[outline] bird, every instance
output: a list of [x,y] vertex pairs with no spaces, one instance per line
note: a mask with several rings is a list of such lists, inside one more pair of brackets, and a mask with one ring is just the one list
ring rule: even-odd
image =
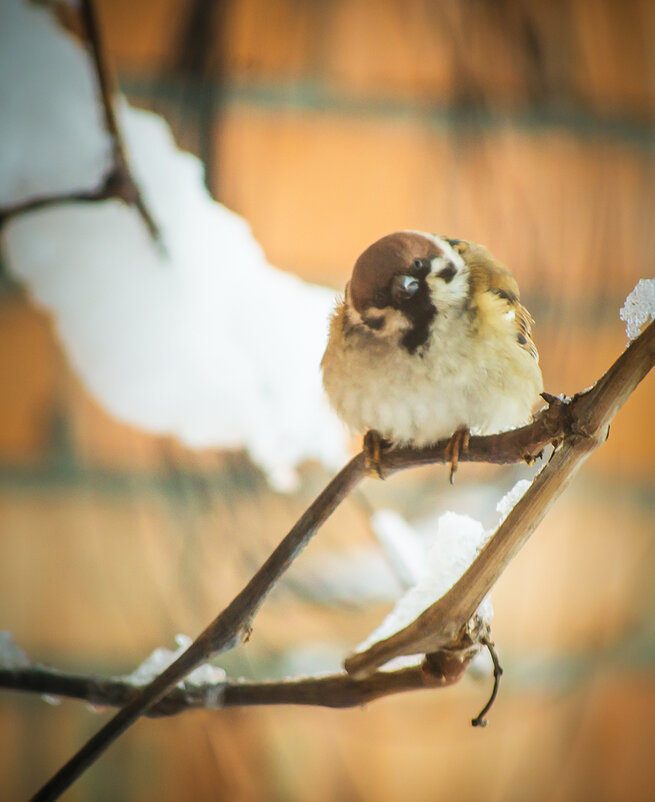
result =
[[417,231],[406,230],[388,234],[367,247],[356,261],[343,298],[338,303],[330,321],[328,341],[321,363],[323,385],[332,407],[352,431],[363,434],[368,467],[380,473],[380,449],[397,446],[423,447],[449,437],[447,456],[451,461],[451,484],[461,452],[467,448],[470,434],[492,434],[527,423],[538,405],[543,386],[538,353],[532,338],[533,319],[520,301],[518,284],[510,272],[482,246],[469,241]]

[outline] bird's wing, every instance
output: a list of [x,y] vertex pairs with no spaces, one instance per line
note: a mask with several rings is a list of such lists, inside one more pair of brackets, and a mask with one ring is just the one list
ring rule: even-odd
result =
[[482,246],[466,241],[444,237],[465,262],[470,272],[470,292],[473,297],[482,292],[489,292],[501,299],[507,306],[507,311],[514,311],[514,317],[516,342],[538,362],[538,353],[532,338],[532,328],[534,321],[528,311],[520,302],[519,288],[515,279],[506,267],[500,263]]

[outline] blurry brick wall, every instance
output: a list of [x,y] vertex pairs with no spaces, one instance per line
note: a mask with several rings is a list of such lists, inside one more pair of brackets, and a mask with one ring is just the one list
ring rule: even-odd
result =
[[[534,317],[547,390],[571,393],[590,385],[625,346],[618,308],[638,278],[654,273],[655,4],[644,0],[577,2],[366,0],[347,2],[101,0],[100,10],[110,56],[131,101],[166,115],[181,145],[198,153],[208,164],[208,183],[217,198],[248,219],[273,264],[341,289],[356,255],[377,236],[405,226],[479,240],[514,269]],[[496,590],[494,636],[506,663],[505,686],[485,732],[469,728],[489,688],[468,678],[449,691],[386,700],[360,712],[281,709],[238,711],[139,724],[70,794],[70,799],[178,799],[643,800],[652,799],[655,635],[653,627],[655,377],[649,376],[616,419],[609,438],[511,567]],[[234,593],[326,480],[320,471],[308,468],[298,497],[275,496],[240,454],[192,454],[168,439],[151,437],[109,418],[74,379],[45,316],[6,277],[0,296],[0,577],[2,622],[34,659],[77,670],[126,671],[179,630],[195,634]],[[281,651],[305,643],[334,643],[345,652],[381,619],[382,605],[320,604],[295,574],[267,603],[257,619],[253,641],[225,661],[233,675],[275,676]],[[49,708],[41,700],[7,696],[2,707],[0,786],[23,798],[98,726],[100,720],[75,702]],[[320,566],[321,551],[371,543],[361,504],[345,504],[301,561]],[[409,511],[448,489],[438,469],[399,478],[367,492],[381,506],[389,494]],[[519,473],[464,465],[457,479],[463,490],[491,477],[507,487]]]

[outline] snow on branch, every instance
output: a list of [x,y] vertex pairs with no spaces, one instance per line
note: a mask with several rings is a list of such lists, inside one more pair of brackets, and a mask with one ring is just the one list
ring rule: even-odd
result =
[[[19,0],[7,0],[0,40],[0,74],[5,77],[0,87],[1,101],[4,113],[0,131],[5,150],[2,165],[3,186],[0,190],[0,224],[25,213],[66,203],[103,201],[109,198],[119,198],[135,207],[155,242],[161,245],[160,230],[145,203],[131,172],[122,135],[113,106],[114,82],[105,60],[95,8],[92,0],[80,0],[79,16],[91,57],[90,65],[80,48],[75,47],[71,39],[56,33],[50,14]],[[46,77],[56,68],[69,83],[66,93],[53,92]],[[27,138],[24,123],[26,117],[35,123]],[[42,120],[48,125],[40,125],[33,112],[36,103]],[[71,123],[77,126],[75,137],[71,137]],[[90,102],[97,95],[100,103]]]
[[[380,667],[397,656],[420,653],[426,655],[422,667],[403,670],[434,674],[438,687],[460,679],[466,666],[483,644],[491,650],[487,627],[475,613],[489,591],[588,456],[606,440],[611,420],[655,363],[655,321],[624,352],[592,388],[566,400],[545,394],[548,404],[529,425],[501,434],[471,437],[468,450],[459,456],[461,461],[504,463],[534,460],[550,443],[556,446],[552,456],[460,579],[439,599],[402,630],[349,657],[344,666],[354,681],[378,681]],[[354,457],[325,488],[239,594],[171,665],[150,683],[133,694],[123,708],[40,790],[35,799],[56,799],[128,727],[162,700],[184,676],[213,656],[229,650],[249,636],[253,619],[268,593],[329,516],[367,474],[366,459],[363,452]],[[400,448],[383,452],[382,469],[385,474],[423,464],[448,462],[446,440],[424,449]],[[500,670],[495,658],[496,681]]]
[[[4,209],[3,246],[8,266],[52,314],[72,362],[92,392],[118,417],[154,432],[174,433],[192,447],[245,447],[278,487],[291,488],[297,463],[313,456],[332,466],[344,452],[343,431],[323,399],[318,369],[333,293],[290,277],[270,266],[245,221],[211,199],[204,188],[200,163],[177,149],[163,120],[112,101],[90,0],[81,4],[94,61],[55,25],[47,10],[16,0],[7,0],[8,11],[0,30],[0,140],[0,204]],[[468,522],[472,561],[458,580],[431,589],[440,598],[430,604],[422,585],[405,606],[405,615],[345,661],[346,674],[276,683],[231,683],[205,662],[247,638],[254,618],[268,593],[332,512],[367,475],[366,458],[359,453],[336,475],[239,594],[191,644],[182,640],[176,653],[160,651],[129,679],[74,677],[32,665],[9,638],[0,639],[0,685],[26,691],[83,698],[96,704],[122,705],[120,710],[33,798],[54,800],[141,715],[165,714],[195,706],[290,703],[347,706],[404,690],[453,684],[484,644],[493,654],[497,678],[500,671],[489,638],[489,616],[479,610],[491,588],[591,452],[605,441],[610,421],[655,362],[655,322],[638,336],[639,328],[654,315],[653,280],[640,283],[622,311],[632,343],[592,388],[568,399],[545,395],[547,405],[528,427],[472,439],[459,460],[495,463],[532,462],[554,444],[551,458],[489,538]],[[448,462],[446,440],[424,449],[398,448],[383,453],[380,466],[384,476],[419,465]],[[395,658],[419,654],[423,664],[395,671],[379,670]],[[238,305],[245,298],[259,325],[257,334]],[[203,665],[199,684],[180,682]],[[45,115],[47,126],[33,123],[35,108]],[[165,253],[152,240],[154,230],[161,232]],[[22,81],[13,79],[17,63]]]
[[[166,124],[159,116],[131,108],[120,95],[113,99],[85,49],[57,25],[48,10],[20,0],[8,0],[0,31],[0,204],[3,256],[8,269],[51,315],[70,362],[92,395],[115,417],[151,433],[173,435],[190,448],[244,449],[278,490],[293,490],[298,465],[313,458],[334,471],[347,456],[347,435],[323,394],[319,366],[335,292],[307,283],[270,265],[245,220],[211,198],[204,184],[203,167],[198,159],[178,149]],[[97,191],[115,172],[116,159],[139,193]],[[138,204],[139,197],[158,227],[165,251],[154,240]]]
[[623,306],[620,311],[619,316],[626,324],[626,333],[630,341],[638,336],[643,325],[651,320],[655,319],[655,278],[649,279],[640,279],[635,287],[627,297]]

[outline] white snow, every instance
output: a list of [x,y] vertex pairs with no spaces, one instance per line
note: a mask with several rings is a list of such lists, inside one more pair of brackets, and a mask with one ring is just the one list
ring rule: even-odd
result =
[[494,664],[488,649],[484,648],[477,651],[470,664],[468,671],[469,675],[475,678],[486,678],[492,676],[494,671]]
[[388,558],[392,561],[400,579],[407,588],[414,585],[424,570],[425,556],[425,549],[424,544],[414,528],[397,512],[390,510],[378,510],[371,516],[371,525],[375,534]]
[[42,694],[41,699],[48,704],[52,706],[57,706],[61,705],[62,701],[61,697],[49,694]]
[[[123,677],[125,681],[138,686],[147,684],[157,676],[177,659],[191,644],[192,640],[188,635],[178,634],[175,638],[178,648],[173,651],[162,647],[154,650],[149,657],[130,674]],[[217,685],[226,681],[226,674],[224,670],[218,667],[206,663],[199,666],[186,676],[184,680],[178,683],[179,688],[185,684],[199,686],[207,684]]]
[[[358,645],[356,651],[363,651],[374,643],[390,636],[408,625],[449,590],[465,572],[496,530],[485,530],[481,523],[467,515],[447,511],[435,521],[430,519],[412,526],[399,515],[389,511],[380,511],[373,516],[372,521],[375,531],[390,557],[396,560],[401,573],[414,576],[414,584],[396,603],[393,609],[377,629]],[[530,486],[530,481],[521,479],[497,503],[496,508],[499,515],[496,529],[502,523]],[[493,616],[493,608],[489,594],[483,600],[476,613],[483,623],[489,624]],[[387,664],[388,668],[414,663],[414,659],[400,658]],[[429,542],[427,548],[422,544]]]
[[530,486],[531,480],[521,479],[504,495],[496,505],[496,509],[499,514],[498,526],[502,523]]
[[626,334],[630,341],[634,340],[639,334],[643,324],[655,318],[655,278],[649,279],[640,279],[634,288],[625,300],[624,304],[619,313],[620,319],[626,323]]
[[19,648],[14,639],[11,632],[7,631],[0,631],[0,668],[10,670],[22,669],[30,666],[30,661],[26,654]]
[[399,578],[390,565],[390,561],[373,543],[370,546],[359,546],[345,550],[321,550],[312,556],[308,556],[303,562],[301,577],[303,595],[325,604],[339,604],[360,605],[396,599],[399,591]]
[[0,152],[0,206],[11,205],[36,197],[81,190],[91,190],[98,186],[111,166],[111,142],[104,130],[102,111],[97,101],[96,82],[86,53],[73,39],[57,29],[47,8],[19,0],[3,0],[0,15]]
[[[269,265],[245,220],[211,199],[204,186],[202,166],[194,157],[177,149],[164,120],[119,101],[117,110],[133,171],[148,206],[163,233],[166,254],[154,244],[137,212],[119,200],[52,207],[13,218],[4,228],[4,256],[10,271],[30,289],[33,299],[50,311],[69,359],[91,393],[117,418],[153,433],[172,434],[193,448],[245,448],[278,489],[292,489],[299,462],[316,458],[332,470],[346,457],[346,432],[328,406],[321,385],[319,367],[335,293],[304,282]],[[8,24],[0,26],[8,46],[1,75],[0,183],[3,205],[36,195],[98,185],[107,169],[108,143],[100,122],[89,59],[83,49],[55,24],[45,10],[9,0]],[[20,69],[20,81],[9,68],[15,59]]]
[[[446,593],[468,568],[490,535],[484,529],[481,523],[465,515],[448,512],[439,517],[433,539],[426,553],[415,585],[398,600],[394,608],[377,629],[361,644],[357,647],[357,651],[362,651],[374,643],[388,637],[408,625],[421,613]],[[486,596],[476,613],[487,624],[494,614],[490,599]]]

